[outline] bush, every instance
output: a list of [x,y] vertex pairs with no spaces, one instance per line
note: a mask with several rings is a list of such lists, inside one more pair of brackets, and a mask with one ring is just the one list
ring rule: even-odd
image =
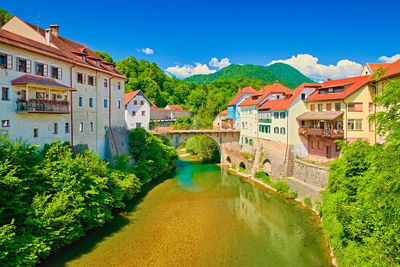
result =
[[215,142],[209,137],[199,135],[201,136],[195,136],[188,139],[187,138],[186,145],[186,151],[191,154],[197,154],[201,158],[203,162],[218,162],[220,161],[220,157],[218,148]]
[[239,171],[243,173],[246,173],[246,169],[242,167],[239,167]]
[[236,166],[233,162],[231,165],[232,170],[233,169],[236,170]]
[[289,190],[289,184],[284,181],[277,181],[279,182],[275,183],[273,187],[280,193],[284,194],[288,194]]
[[304,199],[304,202],[305,206],[309,207],[310,209],[312,206],[312,201],[310,197],[308,197]]
[[298,197],[298,192],[296,191],[290,191],[289,193],[289,197],[295,199]]
[[254,175],[255,178],[260,179],[264,182],[268,184],[271,184],[271,181],[269,176],[263,172],[261,171],[257,171]]
[[140,189],[141,183],[135,175],[112,169],[106,161],[99,158],[96,153],[86,151],[73,157],[70,146],[56,141],[40,152],[37,146],[31,146],[17,142],[10,142],[6,136],[0,136],[0,204],[0,258],[3,266],[31,266],[37,264],[40,260],[59,248],[74,241],[81,237],[90,229],[101,226],[107,221],[111,219],[113,210],[125,207],[125,201],[132,198]]

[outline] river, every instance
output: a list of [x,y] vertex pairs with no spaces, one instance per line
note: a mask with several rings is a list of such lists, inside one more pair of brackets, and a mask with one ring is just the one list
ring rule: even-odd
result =
[[177,176],[160,182],[146,185],[142,194],[138,199],[129,203],[126,211],[117,215],[115,219],[101,229],[90,232],[88,236],[61,250],[42,263],[43,266],[256,266],[330,266],[329,250],[318,220],[309,210],[303,209],[294,201],[245,182],[239,178],[226,172],[214,164],[203,164],[187,161],[177,160]]

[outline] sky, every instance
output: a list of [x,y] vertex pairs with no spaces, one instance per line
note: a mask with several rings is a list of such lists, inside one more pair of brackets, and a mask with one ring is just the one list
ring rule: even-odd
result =
[[108,52],[116,62],[131,55],[155,63],[168,74],[183,78],[191,75],[212,73],[231,64],[245,64],[266,65],[276,62],[285,62],[295,67],[304,74],[316,81],[354,76],[359,74],[363,65],[368,62],[390,62],[400,58],[400,0],[375,1],[365,0],[337,0],[333,1],[313,0],[238,1],[234,0],[226,1],[209,0],[195,1],[154,1],[79,1],[71,0],[62,6],[57,5],[58,2],[19,0],[21,1],[4,1],[0,7],[24,20],[44,28],[51,24],[60,24],[60,35],[88,46],[92,49]]

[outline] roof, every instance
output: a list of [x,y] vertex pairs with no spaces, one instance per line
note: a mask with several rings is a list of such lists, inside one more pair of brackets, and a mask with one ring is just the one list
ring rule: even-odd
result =
[[301,115],[297,117],[297,120],[332,120],[336,119],[341,116],[342,116],[344,112],[342,111],[328,111],[326,112],[306,112]]
[[288,95],[292,95],[293,93],[294,92],[290,89],[276,82],[274,84],[261,88],[260,90],[242,102],[239,106],[249,106],[258,105],[264,99],[269,95],[272,93],[280,93]]
[[372,72],[375,73],[378,69],[380,67],[385,68],[389,66],[391,64],[389,63],[367,63]]
[[183,108],[179,105],[167,105],[166,109],[172,110],[175,111],[183,111]]
[[228,113],[227,109],[226,109],[222,111],[217,115],[227,115]]
[[242,89],[241,90],[239,86],[238,94],[229,102],[227,106],[231,106],[236,104],[236,103],[240,98],[241,97],[245,94],[252,94],[257,92],[256,90],[251,87],[247,87]]
[[388,78],[394,76],[395,76],[400,74],[400,60],[398,60],[394,62],[389,64],[389,65],[384,66],[383,69],[387,71],[386,72],[384,76],[382,76]]
[[259,110],[268,110],[275,106],[278,103],[283,101],[283,99],[272,99],[274,100],[269,100],[262,104],[258,109]]
[[[0,42],[9,45],[57,59],[73,64],[89,68],[121,78],[126,79],[126,77],[113,68],[94,52],[90,49],[83,45],[58,35],[51,34],[51,46],[20,35],[16,33],[5,30],[6,23],[0,29]],[[16,19],[27,25],[44,38],[45,34],[45,30],[22,20],[15,16],[8,22]],[[86,55],[86,61],[82,61],[82,54]],[[100,61],[100,66],[97,65],[97,61]]]
[[[307,98],[307,101],[313,101],[332,100],[343,99],[347,97],[354,92],[366,84],[371,80],[370,75],[366,75],[364,76],[360,76],[342,79],[334,80],[329,80],[322,83],[322,87],[317,89],[316,91]],[[335,93],[319,94],[318,90],[326,88],[336,87],[339,86],[344,86],[344,91],[339,93]]]
[[125,94],[125,105],[127,105],[136,95],[140,90],[135,90],[137,91],[130,92]]
[[21,85],[32,84],[46,86],[64,89],[74,90],[72,88],[59,83],[54,80],[49,78],[39,77],[31,75],[26,74],[13,80],[11,82],[12,85]]

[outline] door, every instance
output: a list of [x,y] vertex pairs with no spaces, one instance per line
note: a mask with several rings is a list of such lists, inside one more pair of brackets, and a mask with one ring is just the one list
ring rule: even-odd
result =
[[326,156],[327,158],[331,158],[331,146],[327,146],[326,149]]

